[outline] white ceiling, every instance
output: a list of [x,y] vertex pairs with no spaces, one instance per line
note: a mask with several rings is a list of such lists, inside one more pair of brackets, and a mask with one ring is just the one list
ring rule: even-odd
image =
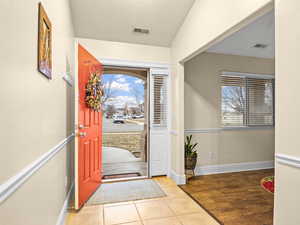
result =
[[[77,37],[115,41],[134,43],[163,46],[170,46],[171,42],[193,4],[195,0],[111,0],[70,0],[72,9],[72,13],[75,29],[75,33]],[[133,27],[150,29],[150,34],[146,35],[133,33]]]
[[[258,57],[261,58],[275,58],[275,30],[274,13],[273,11],[261,17],[255,21],[239,31],[230,36],[221,42],[208,49],[207,52],[208,52],[237,55]],[[253,45],[258,44],[265,44],[269,46],[263,49],[254,48]]]

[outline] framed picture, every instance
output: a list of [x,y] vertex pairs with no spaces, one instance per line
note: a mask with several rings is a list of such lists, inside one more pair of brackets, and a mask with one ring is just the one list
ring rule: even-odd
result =
[[52,30],[51,23],[41,3],[39,3],[39,17],[38,38],[38,70],[49,79],[53,78],[52,77]]

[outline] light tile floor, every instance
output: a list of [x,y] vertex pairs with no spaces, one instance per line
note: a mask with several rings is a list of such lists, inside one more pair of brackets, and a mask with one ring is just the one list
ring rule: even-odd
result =
[[77,213],[69,213],[67,218],[66,225],[218,225],[217,222],[175,184],[172,180],[165,177],[153,178],[161,187],[168,196],[160,198],[135,201],[118,203],[93,206],[85,206]]

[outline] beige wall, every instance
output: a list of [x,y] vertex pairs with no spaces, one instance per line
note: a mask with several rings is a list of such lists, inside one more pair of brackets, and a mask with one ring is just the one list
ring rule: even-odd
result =
[[[15,0],[1,0],[0,5],[1,30],[0,41],[0,65],[1,76],[0,89],[1,115],[0,119],[2,128],[0,132],[1,142],[0,173],[0,184],[5,182],[9,178],[34,161],[72,133],[73,129],[72,113],[73,103],[73,89],[67,86],[61,77],[66,71],[66,60],[67,56],[72,66],[74,53],[73,46],[73,32],[68,0],[41,0],[52,23],[53,31],[53,79],[49,80],[37,71],[37,56],[38,0],[19,1]],[[72,179],[71,163],[67,162],[73,154],[72,144],[70,144],[43,167],[6,201],[0,205],[0,224],[17,225],[23,224],[30,225],[51,225],[55,224],[64,201]],[[66,176],[69,182],[65,185]]]
[[[221,128],[221,93],[220,72],[225,71],[265,74],[274,74],[275,65],[273,59],[263,59],[251,57],[227,55],[211,53],[203,53],[188,61],[185,65],[185,87],[184,91],[185,113],[185,129],[198,129]],[[195,141],[199,142],[199,166],[263,161],[270,161],[274,160],[274,129],[266,129],[264,130],[231,130],[209,133],[193,134]]]
[[179,63],[191,58],[206,49],[213,44],[223,39],[227,36],[254,20],[258,14],[260,15],[272,9],[273,5],[273,0],[242,0],[244,1],[232,0],[221,1],[215,0],[196,0],[187,17],[182,25],[173,41],[171,48],[172,72],[172,111],[177,112],[172,121],[172,147],[173,151],[172,160],[172,169],[177,175],[182,176],[184,173],[184,149],[183,151],[184,142],[184,66]]
[[[291,157],[300,157],[299,144],[299,126],[300,104],[299,99],[299,84],[300,80],[299,71],[299,61],[300,43],[299,45],[300,29],[299,25],[300,17],[299,11],[300,9],[300,1],[296,0],[275,0],[275,21],[276,67],[276,78],[277,82],[276,89],[276,132],[275,136],[276,142],[275,144],[276,154],[284,154]],[[276,163],[275,168],[275,174],[276,180],[275,185],[275,212],[274,225],[296,225],[300,224],[299,204],[300,200],[299,189],[300,191],[300,169],[281,164]]]
[[87,39],[77,38],[78,42],[82,45],[89,51],[98,59],[109,59],[131,61],[136,62],[159,63],[170,64],[170,48],[145,45],[125,43],[99,40]]

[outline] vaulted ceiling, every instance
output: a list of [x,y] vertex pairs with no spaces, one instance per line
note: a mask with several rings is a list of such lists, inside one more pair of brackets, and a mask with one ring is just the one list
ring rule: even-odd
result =
[[[208,49],[208,52],[237,55],[258,57],[261,58],[275,58],[275,24],[274,11],[266,14],[244,28],[235,33],[219,43]],[[253,46],[257,44],[267,45],[265,48],[256,48]]]
[[[74,23],[75,33],[77,37],[123,42],[144,44],[162,46],[170,46],[173,39],[177,31],[183,22],[188,12],[192,6],[195,0],[71,0],[72,15]],[[151,33],[147,34],[134,33],[133,30],[135,27],[149,29]]]

